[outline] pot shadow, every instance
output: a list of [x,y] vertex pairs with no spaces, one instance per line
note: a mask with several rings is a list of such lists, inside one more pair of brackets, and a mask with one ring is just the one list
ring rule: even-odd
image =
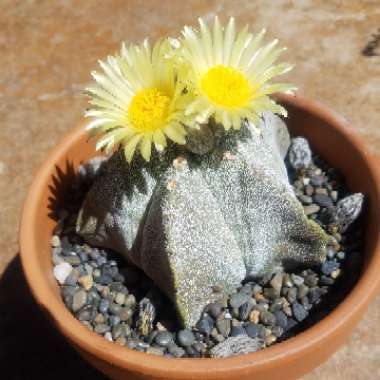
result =
[[85,362],[53,327],[40,310],[27,286],[26,280],[23,274],[19,256],[17,254],[7,267],[0,279],[0,368],[1,378],[9,380],[39,380],[44,379],[65,380],[71,378],[86,380],[106,380],[107,378]]

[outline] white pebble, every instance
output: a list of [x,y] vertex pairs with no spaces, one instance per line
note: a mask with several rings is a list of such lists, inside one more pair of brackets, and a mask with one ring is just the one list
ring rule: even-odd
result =
[[108,332],[104,334],[104,337],[108,340],[112,342],[113,341],[111,332]]
[[69,263],[65,262],[60,264],[59,264],[54,267],[53,272],[54,276],[60,284],[64,284],[65,281],[68,276],[71,272],[73,268]]
[[51,239],[51,246],[54,247],[59,247],[61,246],[61,242],[59,236],[55,235],[53,235]]

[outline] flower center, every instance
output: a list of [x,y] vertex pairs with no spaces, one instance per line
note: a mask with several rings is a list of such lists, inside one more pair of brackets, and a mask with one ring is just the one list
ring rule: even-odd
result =
[[168,115],[168,111],[170,98],[162,92],[156,88],[146,88],[136,93],[136,94],[132,99],[128,111],[128,118],[134,128],[140,132],[152,132],[161,127]]
[[211,101],[217,105],[229,108],[241,107],[246,105],[250,98],[250,87],[246,78],[242,73],[235,69],[224,65],[216,65],[208,70],[201,80],[201,87],[203,91]]

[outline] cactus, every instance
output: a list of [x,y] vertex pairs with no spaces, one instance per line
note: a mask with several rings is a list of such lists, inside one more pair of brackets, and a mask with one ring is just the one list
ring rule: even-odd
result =
[[[122,152],[117,152],[105,163],[86,197],[78,216],[77,230],[89,243],[114,249],[144,271],[174,303],[184,326],[189,327],[196,323],[206,305],[227,293],[234,291],[245,278],[267,275],[280,267],[288,268],[301,263],[318,263],[324,258],[327,237],[321,228],[312,221],[308,220],[288,181],[284,158],[289,148],[290,140],[286,126],[280,118],[270,113],[265,113],[259,127],[260,133],[248,123],[238,131],[220,132],[217,125],[209,125],[213,130],[214,142],[200,154],[174,147],[153,164],[137,160],[128,165]],[[215,288],[222,290],[215,293]]]

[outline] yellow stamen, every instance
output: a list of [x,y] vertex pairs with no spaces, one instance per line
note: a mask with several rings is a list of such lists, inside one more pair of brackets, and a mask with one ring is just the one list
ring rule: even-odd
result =
[[168,115],[168,111],[170,100],[170,98],[161,91],[156,88],[147,88],[138,92],[132,99],[128,111],[128,117],[130,122],[135,129],[140,132],[153,132],[162,126]]
[[245,76],[237,70],[231,67],[220,65],[216,65],[208,70],[201,80],[201,86],[202,90],[211,101],[217,105],[229,108],[241,107],[246,105],[251,97],[250,86]]

